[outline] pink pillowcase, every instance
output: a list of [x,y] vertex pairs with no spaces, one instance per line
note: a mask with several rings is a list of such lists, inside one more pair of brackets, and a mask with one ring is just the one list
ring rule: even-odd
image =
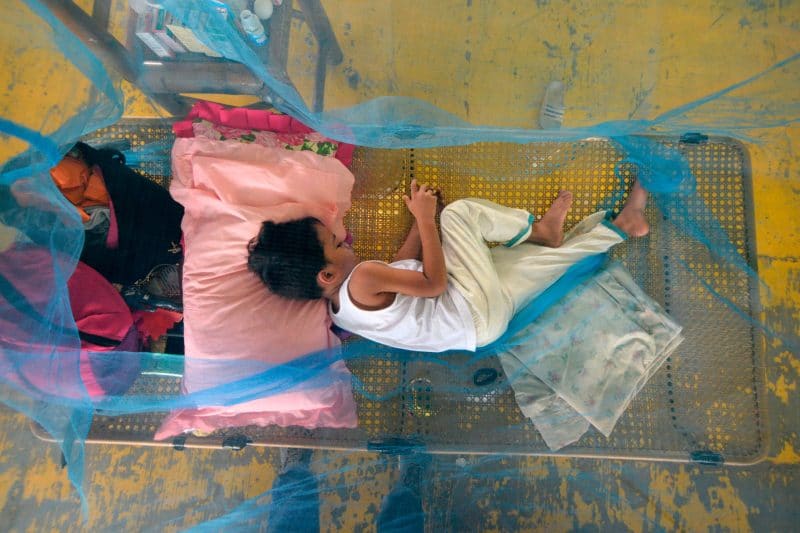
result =
[[[339,346],[339,341],[331,332],[326,305],[323,301],[305,302],[290,301],[270,293],[256,275],[247,270],[247,243],[257,234],[264,219],[279,222],[313,215],[342,237],[345,233],[342,219],[349,207],[354,176],[340,161],[312,153],[201,138],[177,138],[172,153],[173,169],[172,196],[186,208],[182,224],[185,243],[183,279],[185,366],[183,388],[187,394],[247,377],[247,362],[279,364],[318,350]],[[312,390],[307,384],[279,394],[231,406],[209,406],[175,411],[168,416],[154,437],[158,440],[192,430],[207,432],[224,427],[277,424],[283,426],[356,428],[357,422],[349,372],[342,361],[331,365]]]

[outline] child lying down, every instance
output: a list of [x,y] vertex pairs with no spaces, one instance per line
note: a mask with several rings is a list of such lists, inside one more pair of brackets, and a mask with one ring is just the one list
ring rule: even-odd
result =
[[[506,330],[512,317],[576,263],[588,256],[605,252],[628,237],[642,237],[650,230],[644,214],[648,194],[636,181],[621,212],[615,216],[602,210],[582,220],[565,235],[563,226],[573,198],[571,193],[563,190],[538,222],[528,211],[505,207],[484,199],[461,199],[446,206],[441,213],[441,241],[435,222],[439,192],[414,180],[404,200],[414,219],[410,232],[390,264],[375,260],[360,261],[342,236],[336,235],[312,217],[283,223],[264,222],[258,235],[250,242],[248,265],[275,294],[294,299],[326,298],[333,322],[343,329],[388,346],[415,351],[436,352],[459,349],[473,351],[498,339]],[[488,242],[504,243],[490,249]]]
[[[249,266],[273,292],[294,299],[326,298],[333,322],[343,329],[389,346],[418,351],[474,350],[492,343],[506,331],[513,316],[559,279],[572,266],[588,256],[602,253],[629,237],[642,237],[650,231],[644,212],[648,194],[636,181],[621,212],[615,217],[604,211],[590,215],[564,235],[563,226],[573,195],[563,190],[538,222],[530,213],[479,199],[457,200],[441,211],[441,241],[434,221],[438,206],[438,192],[412,181],[410,195],[403,197],[415,220],[407,238],[389,265],[379,261],[360,262],[344,239],[310,218],[279,224],[266,222],[250,244]],[[682,340],[681,329],[633,281],[622,267],[615,263],[573,289],[571,293],[525,328],[521,340],[498,355],[522,413],[532,421],[550,448],[556,450],[578,440],[591,425],[607,437],[636,394]],[[488,247],[487,242],[503,242],[505,246]]]

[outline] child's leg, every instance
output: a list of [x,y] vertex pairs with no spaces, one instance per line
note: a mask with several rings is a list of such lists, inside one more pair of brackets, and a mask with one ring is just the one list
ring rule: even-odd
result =
[[572,265],[589,256],[605,252],[613,246],[625,240],[625,234],[609,222],[603,210],[584,219],[567,234],[562,245],[558,248],[551,248],[528,243],[512,248],[501,249],[499,246],[491,251],[498,277],[513,301],[515,312],[526,305],[565,273]]
[[647,198],[647,192],[636,182],[621,212],[613,221],[604,210],[582,220],[565,235],[563,244],[557,248],[547,247],[526,243],[511,249],[496,248],[491,251],[498,277],[513,301],[515,312],[525,306],[566,272],[572,265],[589,256],[605,252],[630,236],[637,237],[646,235],[649,228],[643,212]]
[[525,210],[508,208],[484,199],[463,199],[446,206],[441,215],[442,244],[449,277],[470,305],[475,323],[478,344],[483,345],[494,340],[505,331],[514,310],[513,301],[500,282],[487,241],[504,243],[513,245],[530,237],[534,217]]
[[547,247],[526,243],[511,249],[493,248],[492,253],[498,277],[513,301],[515,312],[523,307],[565,273],[572,265],[589,256],[605,252],[625,239],[625,235],[608,221],[605,210],[589,216],[579,223],[566,237],[562,245],[557,248]]
[[551,247],[557,247],[562,244],[564,236],[563,228],[567,214],[571,206],[573,197],[572,192],[561,190],[551,206],[539,220],[533,224],[532,231],[526,242]]

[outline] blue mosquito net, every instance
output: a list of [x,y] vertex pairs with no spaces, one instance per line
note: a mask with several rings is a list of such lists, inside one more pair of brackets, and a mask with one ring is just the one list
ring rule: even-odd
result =
[[[228,77],[209,75],[198,66],[160,85],[154,73],[183,57],[162,39],[159,49],[141,37],[124,57],[103,52],[104,39],[87,40],[85,29],[65,22],[65,8],[51,1],[14,0],[0,21],[2,49],[18,59],[4,64],[0,121],[2,249],[0,399],[28,417],[60,445],[73,484],[88,514],[83,448],[98,417],[128,417],[208,406],[230,406],[287,392],[319,387],[331,365],[341,360],[353,370],[352,387],[362,421],[370,421],[370,410],[403,411],[410,422],[348,437],[346,432],[317,433],[309,440],[291,440],[300,433],[281,433],[281,444],[373,450],[405,458],[431,452],[496,453],[472,467],[471,475],[511,480],[520,473],[482,467],[508,452],[713,460],[726,454],[702,417],[681,416],[705,404],[675,401],[688,391],[677,387],[678,376],[713,370],[703,355],[707,350],[746,352],[745,409],[762,410],[766,353],[798,353],[797,332],[786,312],[761,305],[774,299],[774,281],[758,275],[752,194],[759,176],[749,168],[751,154],[766,162],[788,147],[784,132],[799,119],[800,53],[796,50],[798,14],[787,14],[773,25],[787,38],[771,57],[739,63],[724,55],[724,43],[682,48],[671,43],[655,13],[671,9],[663,1],[637,7],[603,7],[644,26],[621,28],[590,3],[578,3],[561,23],[553,2],[488,4],[468,2],[429,5],[411,2],[337,3],[292,1],[272,7],[273,24],[262,23],[268,44],[258,46],[241,22],[242,2],[163,0],[112,3],[106,22],[130,16],[136,25],[149,16],[169,17],[162,30],[179,48],[193,47],[213,52],[183,50],[215,73],[230,68]],[[410,177],[444,180],[446,174],[485,184],[487,198],[526,181],[545,184],[555,175],[579,176],[593,192],[584,210],[619,210],[634,178],[648,190],[652,239],[582,259],[516,313],[502,337],[474,352],[419,353],[386,347],[361,338],[278,365],[231,361],[245,378],[185,395],[144,388],[96,396],[88,393],[81,371],[81,336],[73,316],[67,284],[77,266],[85,240],[83,221],[49,174],[79,140],[98,146],[113,141],[105,132],[122,119],[131,100],[122,87],[134,85],[147,96],[164,129],[183,116],[173,116],[174,93],[247,92],[330,139],[358,146],[367,173],[371,155],[412,157]],[[596,411],[591,430],[574,405],[554,397],[552,388],[569,379],[574,390],[588,367],[558,375],[549,365],[584,345],[601,346],[606,321],[630,302],[649,319],[662,312],[680,326],[656,341],[665,355],[654,368],[638,369],[638,409],[661,412],[673,439],[666,449],[650,442],[631,450],[620,439],[610,450],[604,443],[613,413]],[[336,488],[341,471],[332,468],[307,479],[291,480],[203,524],[194,524],[198,530],[257,529],[276,517],[274,501],[312,513],[320,491]],[[170,176],[171,137],[121,147],[127,165],[148,175]],[[532,128],[549,80],[565,80],[566,112],[561,129]],[[492,428],[493,438],[482,441],[459,409],[485,413],[505,394],[504,409],[528,408]],[[184,355],[117,351],[114,356],[136,368],[181,369]],[[354,195],[397,194],[393,175],[362,175],[355,169]],[[758,427],[739,455],[744,463],[764,454],[764,427]],[[555,35],[535,51],[518,50],[525,33],[546,27]],[[574,447],[557,441],[568,427],[593,432]],[[526,169],[496,166],[490,159],[511,150]],[[717,79],[685,74],[713,63],[724,64]],[[731,416],[742,428],[764,424],[758,413]],[[338,76],[346,91],[319,90],[326,77]],[[430,435],[437,416],[450,436],[440,441]],[[464,476],[464,468],[440,465],[438,476]],[[373,379],[375,368],[389,368],[399,379]],[[463,24],[463,32],[440,32],[441,24]],[[544,446],[531,424],[554,439]],[[282,10],[295,11],[282,26],[277,23]],[[516,504],[501,498],[491,504],[498,509]],[[646,387],[655,372],[662,389]],[[283,51],[278,45],[285,32],[291,35]],[[731,34],[728,45],[745,54]],[[422,69],[426,61],[450,66]],[[686,56],[667,57],[675,48]]]

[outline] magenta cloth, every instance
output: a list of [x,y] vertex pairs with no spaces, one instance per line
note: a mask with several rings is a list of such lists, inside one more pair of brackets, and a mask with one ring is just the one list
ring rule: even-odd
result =
[[[200,101],[195,103],[185,119],[177,122],[173,126],[173,131],[177,137],[187,138],[194,136],[193,123],[194,119],[203,119],[218,125],[245,130],[268,131],[286,134],[306,134],[314,131],[303,123],[287,115],[278,113],[268,110],[259,110],[244,108],[228,108],[221,104],[205,101]],[[355,146],[348,143],[330,140],[338,145],[335,156],[346,166],[350,167]]]
[[71,308],[77,329],[81,332],[90,333],[110,340],[119,341],[119,345],[112,347],[99,346],[85,340],[81,340],[80,374],[89,395],[95,397],[107,394],[123,394],[139,374],[139,359],[122,352],[137,352],[140,348],[137,331],[131,312],[120,295],[108,281],[88,265],[79,261],[74,272],[67,282]]
[[119,245],[119,229],[114,207],[113,202],[109,197],[110,222],[106,240],[106,248],[113,250],[117,249]]
[[[96,271],[82,262],[78,262],[75,271],[69,279],[67,285],[70,297],[70,303],[78,330],[100,336],[111,340],[120,341],[127,335],[134,322],[130,311],[120,295],[109,282]],[[82,347],[86,347],[86,343],[82,341]]]
[[[88,396],[97,397],[106,394],[122,394],[139,374],[139,358],[122,352],[135,352],[139,350],[138,335],[130,312],[120,295],[108,281],[86,264],[78,262],[63,294],[53,267],[60,261],[49,250],[38,246],[19,243],[0,253],[0,267],[4,280],[19,296],[18,300],[1,300],[3,312],[0,316],[0,343],[4,348],[0,355],[0,364],[7,379],[35,397],[74,399]],[[77,331],[120,342],[115,346],[100,346],[71,336],[72,327],[55,316],[55,323],[49,324],[48,305],[57,293],[68,298]],[[36,332],[42,329],[50,330],[51,338]]]
[[[185,209],[182,228],[185,241],[183,275],[185,365],[183,391],[189,393],[246,378],[259,364],[274,365],[292,361],[308,353],[340,346],[338,338],[331,332],[325,301],[293,302],[271,294],[258,277],[247,269],[247,244],[258,233],[263,220],[283,221],[309,216],[315,217],[344,237],[343,216],[349,208],[354,177],[339,160],[305,151],[299,152],[229,141],[218,141],[201,138],[178,138],[172,150],[173,176],[170,193]],[[158,440],[189,431],[209,432],[219,428],[252,425],[269,425],[313,427],[356,427],[356,407],[352,395],[350,373],[341,360],[330,366],[314,388],[302,384],[289,391],[231,406],[207,406],[197,409],[182,409],[169,414],[154,437]]]

